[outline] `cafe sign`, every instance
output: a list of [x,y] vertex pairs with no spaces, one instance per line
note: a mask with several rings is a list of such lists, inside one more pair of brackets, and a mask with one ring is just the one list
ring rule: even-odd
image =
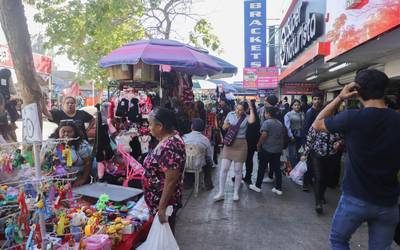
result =
[[323,27],[324,23],[323,16],[317,13],[307,13],[307,2],[299,0],[293,10],[286,22],[281,29],[281,34],[280,38],[282,45],[280,49],[280,57],[282,65],[286,65],[290,62],[309,45],[320,36],[323,32]]

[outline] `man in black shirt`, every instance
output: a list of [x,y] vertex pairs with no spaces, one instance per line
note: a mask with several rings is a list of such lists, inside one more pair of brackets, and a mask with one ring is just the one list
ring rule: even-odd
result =
[[[322,93],[319,91],[314,91],[312,94],[312,105],[307,111],[305,115],[304,132],[303,130],[304,137],[302,138],[306,138],[308,134],[309,129],[319,113],[321,109],[322,103]],[[308,191],[309,187],[312,183],[313,174],[311,170],[313,168],[308,168],[308,170],[304,173],[303,182],[303,191]],[[304,145],[306,141],[307,140],[304,140]],[[307,163],[310,164],[310,162]]]
[[[395,229],[399,219],[398,200],[400,189],[397,176],[400,165],[399,149],[400,133],[400,114],[387,108],[384,99],[384,92],[389,83],[389,79],[383,72],[373,69],[366,69],[357,73],[354,83],[346,85],[339,95],[321,111],[313,125],[315,130],[344,133],[346,140],[346,148],[347,152],[345,164],[345,170],[342,188],[343,192],[334,216],[330,238],[332,249],[349,249],[349,241],[352,235],[363,222],[367,222],[369,229],[369,249],[390,249]],[[365,108],[358,110],[347,110],[333,116],[334,112],[344,100],[356,95]]]

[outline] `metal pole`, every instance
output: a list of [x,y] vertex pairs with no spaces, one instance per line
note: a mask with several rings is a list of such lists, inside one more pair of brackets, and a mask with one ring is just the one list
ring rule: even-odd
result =
[[[35,169],[37,181],[41,179],[41,174],[40,155],[40,144],[34,142],[33,147],[35,163]],[[47,250],[47,245],[46,238],[47,240],[46,234],[46,230],[45,219],[44,214],[40,213],[39,214],[39,222],[42,240],[42,244],[41,249],[46,250]],[[36,188],[39,194],[39,188],[40,184],[38,184],[37,183]]]

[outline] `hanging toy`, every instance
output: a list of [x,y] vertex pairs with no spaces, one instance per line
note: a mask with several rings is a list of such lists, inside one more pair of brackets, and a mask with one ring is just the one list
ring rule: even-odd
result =
[[26,244],[26,248],[24,249],[32,249],[33,245],[33,235],[35,231],[36,227],[36,224],[33,224],[31,227],[31,231],[30,231]]
[[21,168],[22,164],[25,162],[25,158],[23,157],[20,149],[17,149],[15,152],[14,157],[13,155],[12,167],[15,168]]
[[60,144],[56,149],[55,155],[59,158],[61,162],[64,162],[65,161],[63,157],[64,145],[62,144]]
[[40,229],[40,225],[38,224],[36,224],[34,228],[33,228],[35,232],[34,233],[34,241],[36,242],[36,246],[41,247],[42,242],[42,238]]
[[14,237],[14,242],[18,244],[24,243],[23,242],[24,238],[21,230],[19,226],[18,225],[14,225],[15,232]]
[[32,167],[34,166],[34,163],[32,151],[27,151],[23,154],[25,155],[23,156],[26,162],[30,164],[28,165]]
[[11,160],[11,156],[6,154],[2,156],[5,158],[2,159],[3,165],[3,171],[7,172],[7,173],[11,174],[13,173],[13,169]]
[[63,213],[61,213],[58,223],[57,222],[56,232],[58,236],[62,236],[64,235],[65,223],[65,214]]
[[20,213],[23,214],[27,214],[28,212],[28,208],[26,204],[25,193],[22,188],[21,188],[19,192],[18,199],[17,199],[20,210]]
[[53,168],[55,175],[59,176],[63,176],[68,174],[67,170],[65,170],[65,169],[61,163],[60,159],[56,156],[55,158],[54,156],[53,164],[54,164]]
[[53,204],[55,196],[56,188],[54,184],[52,184],[50,188],[49,197],[48,195],[48,200],[50,207]]
[[73,162],[72,157],[71,150],[69,145],[66,145],[63,151],[62,150],[62,155],[64,158],[66,162],[67,167],[72,167]]
[[5,234],[6,240],[8,244],[12,245],[15,235],[15,227],[13,223],[12,224],[12,220],[8,220],[7,223],[7,225],[5,229]]
[[29,213],[28,208],[26,203],[25,194],[23,190],[21,189],[19,193],[17,201],[20,209],[20,213],[17,220],[19,225],[22,226],[23,224],[26,235],[27,234],[29,234],[30,230],[28,223],[28,217]]

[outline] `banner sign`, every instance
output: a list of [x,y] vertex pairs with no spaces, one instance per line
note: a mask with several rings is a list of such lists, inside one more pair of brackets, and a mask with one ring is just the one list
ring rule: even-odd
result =
[[23,132],[23,141],[26,142],[37,142],[42,141],[42,136],[38,113],[38,108],[36,103],[31,103],[33,104],[26,105],[22,110]]
[[[37,73],[43,74],[50,75],[52,70],[52,60],[51,58],[46,56],[33,53],[33,57],[35,69]],[[0,67],[4,67],[13,69],[14,65],[12,61],[11,54],[9,49],[8,46],[2,45],[0,45]]]
[[245,42],[245,68],[266,67],[266,0],[244,0],[244,28],[245,32],[244,36]]
[[330,15],[327,24],[327,32],[326,39],[331,42],[330,54],[324,60],[328,61],[388,31],[400,25],[400,0],[348,0],[346,1],[327,1],[327,11]]
[[313,91],[317,89],[317,88],[316,84],[310,83],[284,83],[282,86],[282,94],[285,95],[311,95]]
[[278,87],[279,69],[278,67],[263,67],[259,68],[244,68],[243,75],[243,88],[248,88],[269,89],[273,89]]
[[287,20],[283,25],[281,31],[281,35],[280,39],[282,43],[282,46],[280,46],[280,57],[282,65],[286,65],[290,62],[309,45],[320,36],[322,35],[324,22],[322,14],[312,13],[307,14],[307,3],[302,1],[303,0],[298,0],[293,10],[290,14]]

